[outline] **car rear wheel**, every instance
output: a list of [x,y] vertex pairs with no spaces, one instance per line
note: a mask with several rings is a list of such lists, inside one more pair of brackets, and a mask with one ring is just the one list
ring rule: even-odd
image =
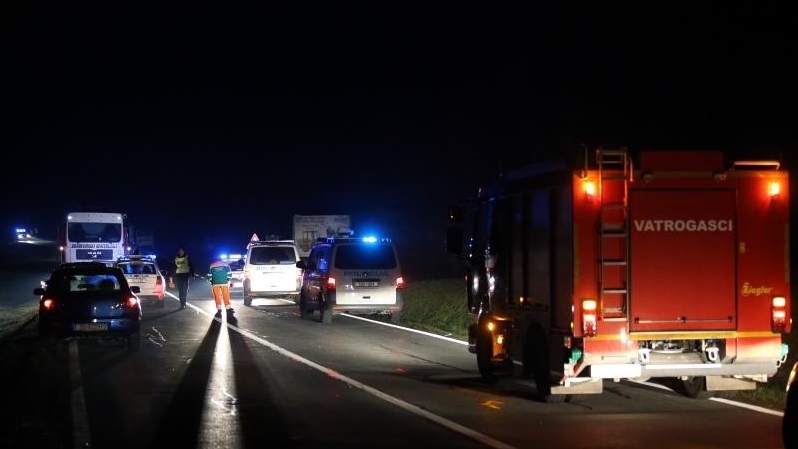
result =
[[306,301],[301,298],[298,300],[299,308],[300,318],[304,319],[308,319],[312,317],[313,313],[313,308],[309,306],[308,305]]
[[332,317],[333,315],[332,310],[328,309],[327,306],[325,296],[321,295],[318,302],[320,306],[321,322],[324,324],[328,324],[332,322]]

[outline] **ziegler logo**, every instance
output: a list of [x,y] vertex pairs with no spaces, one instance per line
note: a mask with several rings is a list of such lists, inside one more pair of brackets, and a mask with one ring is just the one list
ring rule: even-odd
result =
[[763,294],[768,294],[773,291],[773,287],[758,286],[760,287],[752,287],[749,282],[745,282],[742,287],[741,292],[742,296],[759,296]]
[[713,219],[707,220],[680,220],[648,219],[646,220],[634,220],[634,229],[639,232],[681,232],[685,231],[692,232],[731,232],[733,229],[733,222],[731,219],[717,220]]

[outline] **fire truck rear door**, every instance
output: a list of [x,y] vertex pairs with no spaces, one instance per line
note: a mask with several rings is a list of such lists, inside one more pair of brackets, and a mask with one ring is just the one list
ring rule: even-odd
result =
[[673,190],[632,190],[630,192],[629,212],[630,240],[629,277],[630,331],[643,331],[731,330],[736,328],[736,231],[733,225],[736,217],[735,194],[734,190]]

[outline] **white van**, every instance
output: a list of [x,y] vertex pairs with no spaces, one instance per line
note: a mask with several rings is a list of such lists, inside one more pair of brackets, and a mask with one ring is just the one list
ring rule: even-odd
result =
[[303,270],[303,277],[299,297],[299,309],[301,318],[311,318],[315,310],[319,310],[322,323],[330,323],[333,315],[345,312],[357,314],[388,314],[392,323],[399,323],[402,309],[405,285],[395,247],[388,239],[378,240],[374,238],[321,238],[312,248],[306,261],[300,261],[295,265]]
[[253,298],[288,298],[297,301],[302,280],[302,271],[295,265],[300,259],[297,247],[293,240],[273,240],[265,241],[249,242],[243,272],[243,294],[245,306],[250,306]]

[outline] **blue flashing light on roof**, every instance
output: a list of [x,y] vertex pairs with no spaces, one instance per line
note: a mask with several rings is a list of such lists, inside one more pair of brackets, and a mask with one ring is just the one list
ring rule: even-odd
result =
[[362,240],[365,243],[375,243],[377,242],[377,238],[373,236],[365,236],[367,237],[363,237]]

